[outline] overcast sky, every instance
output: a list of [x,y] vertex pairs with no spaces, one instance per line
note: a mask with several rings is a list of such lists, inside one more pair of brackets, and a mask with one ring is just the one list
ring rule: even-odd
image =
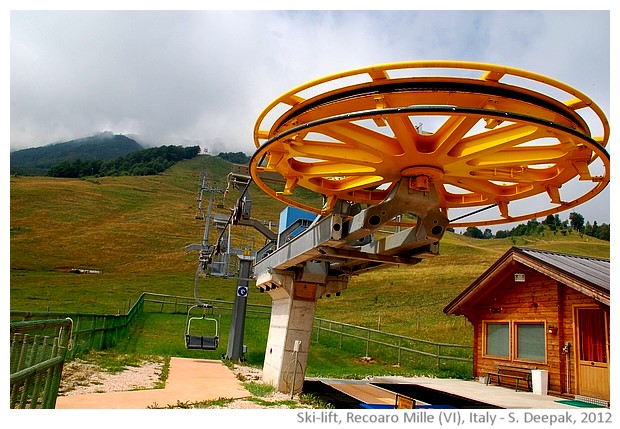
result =
[[[291,88],[328,74],[374,64],[415,60],[442,59],[487,62],[525,69],[557,79],[587,94],[610,116],[610,11],[401,11],[380,10],[364,11],[293,11],[271,10],[247,11],[70,11],[11,10],[10,15],[10,149],[15,150],[92,135],[104,131],[134,136],[138,141],[151,145],[173,144],[198,145],[212,153],[235,150],[253,154],[252,128],[260,112],[273,100]],[[607,215],[585,217],[609,223],[609,198],[607,194]]]

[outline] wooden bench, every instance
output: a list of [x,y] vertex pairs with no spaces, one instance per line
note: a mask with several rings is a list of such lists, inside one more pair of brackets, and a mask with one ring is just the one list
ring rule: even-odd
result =
[[488,386],[495,377],[498,385],[502,385],[502,379],[515,380],[515,387],[516,391],[519,391],[520,383],[524,381],[527,385],[527,391],[532,390],[532,377],[531,368],[525,368],[503,364],[499,364],[496,372],[491,372],[487,373],[486,384]]

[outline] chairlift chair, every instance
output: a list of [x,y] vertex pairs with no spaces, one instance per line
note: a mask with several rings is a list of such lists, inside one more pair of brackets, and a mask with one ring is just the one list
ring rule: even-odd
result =
[[[206,304],[197,304],[189,307],[187,317],[185,335],[185,343],[187,349],[215,350],[218,348],[219,340],[219,321],[213,317],[207,317],[207,310],[211,309],[211,315],[213,315],[213,306]],[[198,321],[204,321],[214,325],[214,330],[214,335],[197,335],[196,332],[197,331],[196,326]],[[203,309],[201,317],[191,316],[191,311],[196,308],[201,308]],[[212,327],[210,332],[213,332],[213,328]]]

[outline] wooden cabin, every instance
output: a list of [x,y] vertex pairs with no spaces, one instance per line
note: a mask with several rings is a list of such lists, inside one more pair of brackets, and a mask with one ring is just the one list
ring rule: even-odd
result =
[[[610,397],[610,260],[514,247],[507,252],[444,309],[445,314],[463,315],[472,323],[474,330],[473,372],[475,377],[485,381],[488,374],[496,373],[500,365],[519,368],[547,370],[548,393],[606,405]],[[515,387],[514,379],[505,378],[509,386]]]

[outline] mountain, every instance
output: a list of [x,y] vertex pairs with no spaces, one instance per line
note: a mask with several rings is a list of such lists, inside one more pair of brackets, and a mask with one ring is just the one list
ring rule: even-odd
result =
[[49,168],[63,161],[72,161],[78,159],[85,161],[92,160],[99,160],[103,161],[112,160],[138,150],[142,150],[145,148],[132,139],[123,135],[117,135],[110,132],[104,132],[93,136],[73,140],[39,147],[15,151],[10,154],[10,166],[11,174],[26,175],[46,175]]

